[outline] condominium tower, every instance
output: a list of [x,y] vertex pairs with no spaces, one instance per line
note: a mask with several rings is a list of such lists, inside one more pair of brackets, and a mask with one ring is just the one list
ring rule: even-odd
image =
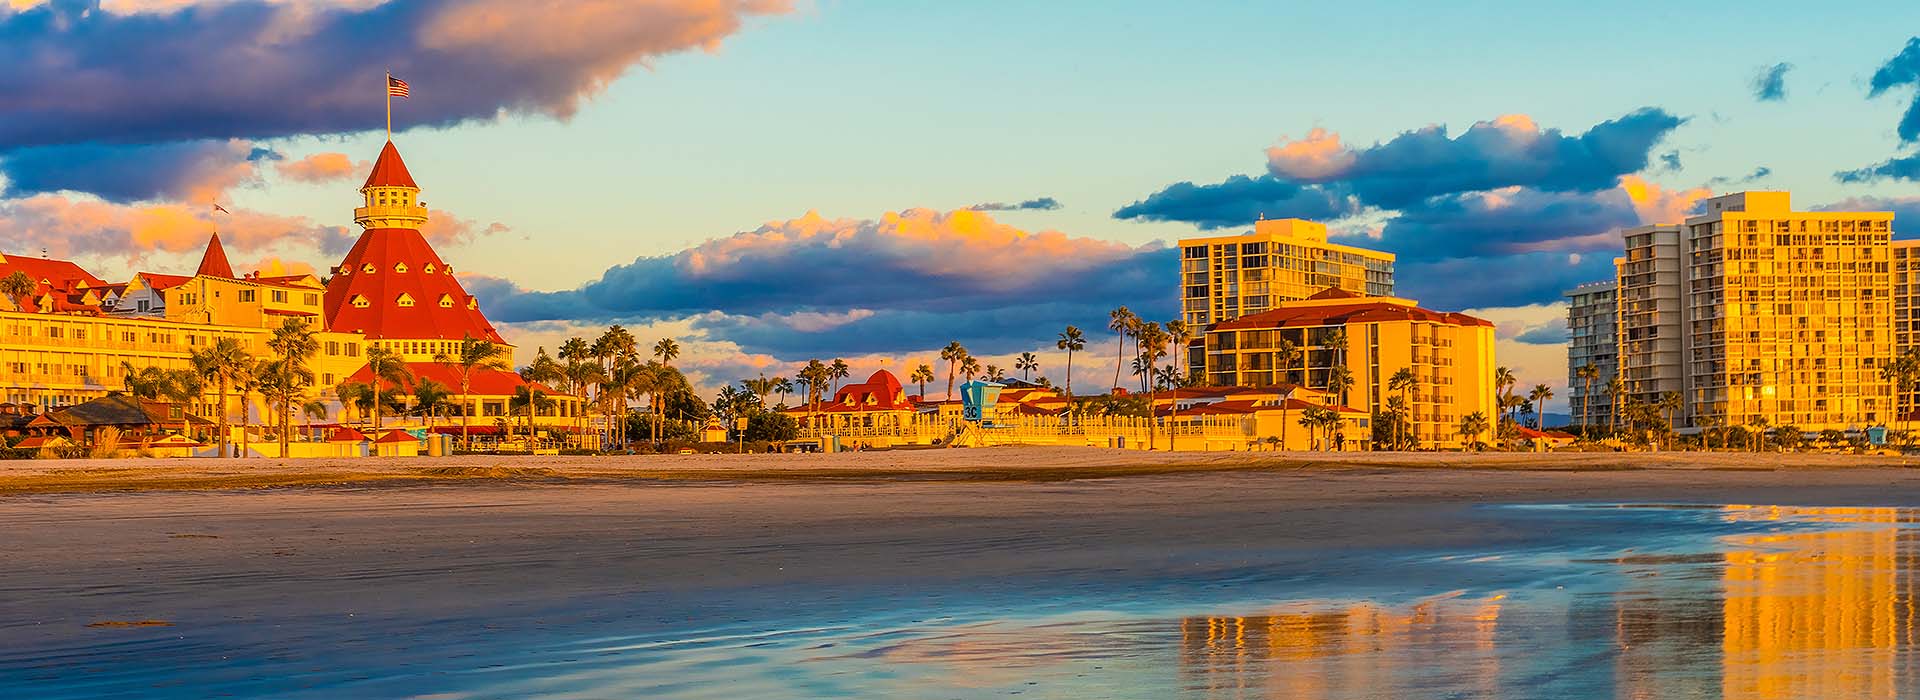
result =
[[1365,296],[1392,296],[1394,255],[1330,242],[1325,224],[1297,219],[1259,220],[1252,232],[1236,235],[1181,239],[1181,255],[1182,318],[1194,329],[1273,308],[1281,302],[1302,300],[1330,287]]
[[[1613,280],[1583,284],[1564,293],[1568,303],[1568,398],[1573,421],[1580,425],[1610,425],[1612,421],[1612,403],[1607,397],[1607,385],[1618,375],[1617,304],[1617,284]],[[1596,369],[1591,379],[1580,376],[1583,368],[1589,365]]]
[[[1897,354],[1920,346],[1920,240],[1892,241],[1893,329]],[[1903,412],[1909,420],[1920,405],[1920,385],[1896,396],[1895,410]]]
[[[1657,403],[1670,391],[1679,394],[1683,405],[1672,415],[1681,430],[1725,426],[1794,426],[1806,431],[1858,429],[1894,419],[1892,388],[1879,368],[1917,334],[1910,319],[1902,324],[1909,337],[1895,336],[1896,266],[1890,212],[1793,212],[1787,192],[1745,192],[1707,199],[1682,225],[1646,226],[1623,231],[1626,255],[1616,260],[1618,367],[1625,390],[1608,404]],[[1905,293],[1920,281],[1902,274]],[[1570,353],[1570,374],[1578,360]]]

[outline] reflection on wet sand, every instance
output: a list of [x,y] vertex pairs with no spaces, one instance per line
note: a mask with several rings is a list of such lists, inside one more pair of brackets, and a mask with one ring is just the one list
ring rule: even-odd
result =
[[[1714,514],[1725,524],[1752,525],[1772,520],[1821,524],[1821,528],[1722,536],[1716,552],[1701,554],[1639,554],[1583,563],[1597,567],[1593,574],[1613,580],[1596,591],[1565,596],[1536,595],[1502,616],[1503,597],[1448,596],[1399,607],[1363,602],[1288,605],[1269,614],[1240,617],[1193,617],[1180,620],[1181,685],[1194,695],[1212,698],[1319,698],[1529,695],[1547,689],[1625,698],[1720,697],[1735,700],[1799,698],[1894,698],[1920,690],[1914,647],[1920,632],[1914,531],[1901,526],[1916,519],[1911,511],[1888,508],[1790,508],[1729,506]],[[1593,678],[1593,668],[1613,669]]]

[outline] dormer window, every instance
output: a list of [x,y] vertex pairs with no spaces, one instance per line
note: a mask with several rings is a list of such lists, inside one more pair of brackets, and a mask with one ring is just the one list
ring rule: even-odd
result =
[[441,308],[454,308],[454,299],[449,295],[443,294],[439,299],[438,303]]
[[467,301],[466,307],[469,309],[477,309],[477,298],[469,297]]
[[370,263],[367,263],[363,265],[362,271],[366,273],[373,273],[377,271],[376,267]]
[[408,268],[404,262],[394,264],[394,271],[397,273],[406,273],[408,270]]
[[433,274],[437,271],[435,265],[431,263],[427,263],[422,271],[426,274]]
[[369,300],[363,295],[355,295],[351,300],[351,304],[356,308],[366,308],[370,306]]
[[415,300],[410,294],[402,293],[397,299],[397,306],[404,308],[409,308],[415,306]]

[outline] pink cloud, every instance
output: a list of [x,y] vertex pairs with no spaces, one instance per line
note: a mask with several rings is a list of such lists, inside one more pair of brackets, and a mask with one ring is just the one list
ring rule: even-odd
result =
[[279,162],[276,166],[276,171],[282,176],[292,181],[311,184],[322,184],[351,179],[367,172],[371,169],[371,164],[365,161],[356,162],[343,153],[329,152],[311,154],[299,160]]

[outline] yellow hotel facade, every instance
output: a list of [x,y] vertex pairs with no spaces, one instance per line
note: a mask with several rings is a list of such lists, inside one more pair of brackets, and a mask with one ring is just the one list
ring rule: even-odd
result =
[[1302,300],[1330,287],[1363,296],[1391,296],[1394,291],[1394,254],[1329,242],[1325,224],[1298,219],[1259,220],[1251,232],[1233,235],[1180,239],[1182,319],[1194,329],[1272,308],[1282,302]]

